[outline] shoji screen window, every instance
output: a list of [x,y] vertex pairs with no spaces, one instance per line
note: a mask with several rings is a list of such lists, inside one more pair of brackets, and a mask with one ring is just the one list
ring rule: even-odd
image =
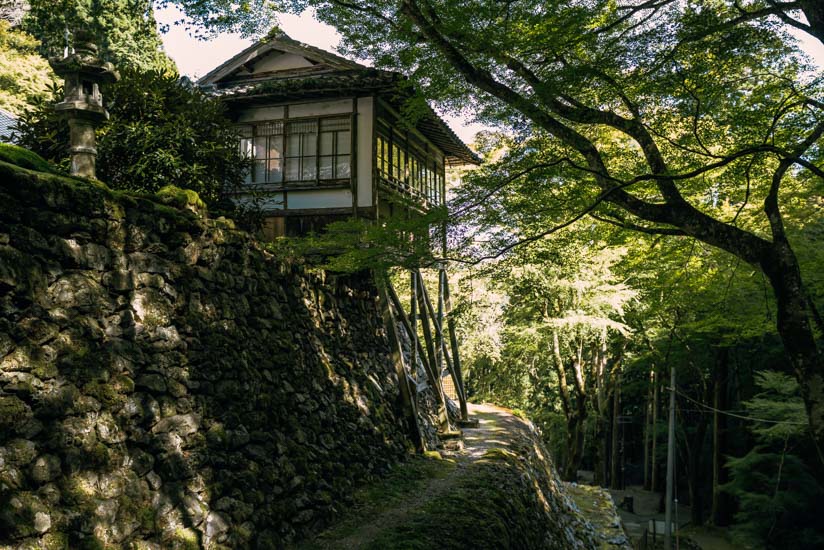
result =
[[333,180],[348,179],[350,175],[351,141],[350,118],[344,118],[320,119],[319,160],[319,180]]
[[284,139],[282,122],[268,122],[250,126],[243,126],[239,128],[241,153],[252,160],[252,168],[246,178],[246,183],[252,184],[281,183],[283,179],[283,151]]
[[316,181],[318,164],[317,150],[318,132],[318,120],[302,120],[287,123],[287,129],[285,159],[285,181],[289,182],[308,181]]

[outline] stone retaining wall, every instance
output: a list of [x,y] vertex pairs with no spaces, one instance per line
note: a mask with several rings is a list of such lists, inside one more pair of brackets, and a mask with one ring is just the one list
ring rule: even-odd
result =
[[275,259],[246,234],[232,229],[229,221],[200,219],[197,215],[69,179],[28,172],[0,162],[0,547],[95,548],[277,548],[326,522],[350,496],[354,485],[384,470],[408,452],[407,429],[398,411],[397,386],[375,291],[368,277],[341,279],[310,274]]

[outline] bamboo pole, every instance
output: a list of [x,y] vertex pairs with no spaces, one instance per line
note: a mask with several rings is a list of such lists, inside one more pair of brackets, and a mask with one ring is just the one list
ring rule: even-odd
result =
[[379,285],[379,298],[384,322],[391,349],[393,362],[400,390],[401,403],[409,424],[410,435],[417,451],[422,453],[427,449],[417,421],[418,416],[417,412],[416,395],[412,393],[406,367],[404,362],[401,344],[397,332],[396,321],[393,315],[385,286]]
[[412,344],[411,365],[416,377],[416,364],[415,360],[419,357],[428,376],[431,371],[425,353],[415,330],[413,338],[413,332],[411,322],[407,316],[398,296],[393,286],[390,281],[387,286],[389,297],[403,326],[410,338]]
[[446,401],[441,382],[440,369],[436,362],[435,350],[430,321],[425,302],[422,278],[418,270],[414,270],[415,276],[418,286],[417,296],[420,308],[420,315],[427,354],[430,360],[430,364],[431,368],[429,373],[439,406],[442,410],[439,413],[441,423],[448,429],[448,418],[446,412]]
[[[415,282],[415,275],[413,271],[410,275],[410,290],[411,294],[410,313],[410,326],[407,328],[411,346],[411,356],[410,365],[416,379],[417,379],[417,351],[418,346],[417,329],[417,315],[416,311],[417,303],[417,286]],[[403,313],[403,308],[399,306],[399,311]],[[423,353],[421,357],[423,360]]]
[[[465,399],[465,395],[463,389],[459,383],[452,359],[449,354],[446,348],[442,323],[435,317],[435,312],[427,291],[425,287],[422,283],[423,279],[420,276],[421,286],[421,294],[423,295],[426,308],[432,320],[435,327],[436,341],[436,345],[442,352],[442,356],[445,361],[448,370],[453,380],[460,401]],[[438,361],[438,368],[440,373],[441,363]]]
[[468,421],[468,410],[466,394],[462,376],[462,371],[454,320],[452,316],[452,310],[448,279],[445,270],[442,270],[443,274],[444,294],[444,298],[445,310],[454,366],[456,384],[460,387],[459,394],[464,397],[460,400],[461,418],[462,421]]

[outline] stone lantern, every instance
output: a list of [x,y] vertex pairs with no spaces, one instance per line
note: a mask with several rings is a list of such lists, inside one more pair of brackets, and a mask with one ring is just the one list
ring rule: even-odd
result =
[[64,100],[55,106],[56,111],[67,119],[70,129],[71,174],[84,177],[96,178],[95,165],[97,152],[95,140],[95,127],[110,116],[104,107],[100,86],[103,82],[113,82],[119,79],[119,75],[111,63],[105,62],[99,58],[97,46],[92,43],[90,33],[78,30],[75,34],[75,49],[62,58],[53,58],[48,61],[56,74],[64,79]]

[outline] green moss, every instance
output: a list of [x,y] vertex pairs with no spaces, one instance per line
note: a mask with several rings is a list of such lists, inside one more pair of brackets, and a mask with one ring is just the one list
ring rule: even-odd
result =
[[41,546],[47,550],[63,550],[69,547],[69,538],[65,533],[51,532],[45,535],[41,540]]
[[152,531],[155,529],[157,518],[157,511],[151,505],[138,510],[134,516],[139,523],[142,529],[148,531]]
[[171,547],[177,550],[198,550],[200,547],[197,534],[194,530],[187,528],[177,528],[173,534]]
[[119,394],[117,390],[108,383],[100,380],[95,380],[83,386],[82,392],[86,395],[92,397],[101,403],[108,407],[112,407],[123,402],[123,396]]
[[408,461],[399,465],[385,477],[354,492],[354,502],[350,511],[330,529],[311,541],[305,543],[301,548],[310,549],[328,548],[331,543],[352,535],[361,526],[380,511],[396,507],[414,498],[434,479],[442,479],[448,477],[456,467],[455,461],[442,458],[439,453],[434,452],[427,456],[414,456]]
[[201,199],[196,191],[189,189],[185,189],[172,185],[167,185],[157,191],[156,196],[162,203],[180,208],[184,208],[191,207],[199,211],[206,210],[206,203]]
[[55,173],[55,168],[47,161],[35,153],[24,148],[12,144],[0,143],[0,160],[28,169],[50,173]]
[[[528,496],[520,485],[517,472],[508,466],[494,462],[476,462],[455,484],[420,508],[411,511],[401,524],[385,529],[370,541],[366,548],[373,549],[421,549],[434,547],[457,550],[463,548],[490,549],[540,548],[538,541],[544,534],[544,529],[528,524],[535,515],[530,515]],[[489,456],[496,459],[505,455],[494,453]],[[448,517],[444,516],[444,510],[449,510]]]
[[97,442],[86,452],[87,459],[90,466],[97,467],[108,466],[111,461],[110,451],[103,443]]
[[0,434],[12,428],[24,420],[31,415],[31,409],[21,400],[14,396],[0,396]]

